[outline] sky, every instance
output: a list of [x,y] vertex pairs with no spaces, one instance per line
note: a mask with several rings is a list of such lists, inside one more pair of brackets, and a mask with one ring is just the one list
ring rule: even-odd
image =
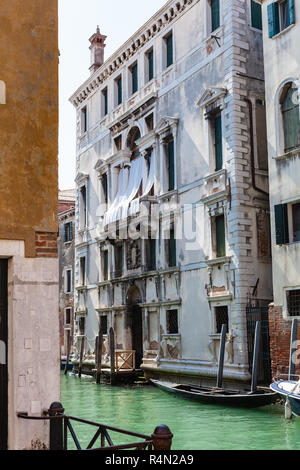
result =
[[107,59],[159,9],[165,4],[166,0],[59,0],[59,18],[60,82],[59,90],[60,108],[59,147],[59,189],[69,189],[75,187],[75,158],[76,146],[75,109],[69,101],[70,97],[83,82],[89,77],[90,55],[88,40],[96,30],[97,25],[99,25],[101,33],[107,36],[105,52],[105,59]]

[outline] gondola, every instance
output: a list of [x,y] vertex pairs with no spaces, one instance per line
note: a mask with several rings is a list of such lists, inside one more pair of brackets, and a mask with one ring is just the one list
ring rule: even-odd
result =
[[224,389],[220,389],[212,387],[201,387],[190,385],[177,384],[159,381],[151,378],[151,382],[156,386],[165,391],[181,397],[191,399],[205,403],[241,407],[253,408],[268,405],[275,402],[278,397],[276,392],[263,388],[257,388],[255,392],[239,390]]
[[225,346],[227,325],[222,325],[220,344],[218,367],[217,382],[215,387],[198,386],[186,384],[176,384],[152,379],[151,382],[162,390],[182,397],[199,401],[205,403],[218,404],[227,406],[231,406],[253,408],[271,404],[275,402],[279,397],[276,391],[261,387],[257,387],[258,364],[261,334],[261,324],[258,320],[256,324],[254,345],[254,349],[251,386],[250,390],[239,390],[225,389],[222,386]]

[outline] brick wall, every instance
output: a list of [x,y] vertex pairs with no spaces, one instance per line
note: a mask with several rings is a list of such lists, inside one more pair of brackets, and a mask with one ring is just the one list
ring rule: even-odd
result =
[[[270,344],[272,374],[273,377],[283,374],[288,374],[289,364],[290,340],[292,322],[284,320],[282,313],[282,307],[277,307],[270,303],[269,312],[269,322]],[[300,374],[300,366],[296,366],[296,374]],[[300,340],[300,328],[298,328],[298,340]]]
[[53,258],[57,258],[58,256],[57,241],[57,233],[41,232],[36,232],[36,238],[35,245],[36,253],[36,257]]

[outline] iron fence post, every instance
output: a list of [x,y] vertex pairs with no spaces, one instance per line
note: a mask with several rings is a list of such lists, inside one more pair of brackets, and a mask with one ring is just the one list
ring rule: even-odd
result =
[[171,450],[172,441],[173,435],[170,430],[168,426],[164,425],[160,425],[155,428],[154,432],[151,436],[151,438],[153,442],[154,450],[159,450],[157,451],[166,450]]
[[63,420],[62,416],[64,415],[64,409],[61,403],[57,402],[53,402],[48,411],[49,416],[54,418],[50,420],[50,450],[64,450],[64,439],[63,424]]

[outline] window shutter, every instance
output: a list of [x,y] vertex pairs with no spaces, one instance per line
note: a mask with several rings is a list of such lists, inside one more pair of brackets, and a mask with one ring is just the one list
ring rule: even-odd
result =
[[107,87],[104,91],[104,115],[107,115],[108,113],[108,94]]
[[104,260],[104,280],[107,280],[108,278],[108,252],[107,250],[103,252]]
[[279,245],[289,243],[288,223],[287,204],[280,204],[274,206],[275,216],[275,220],[276,240],[276,244]]
[[171,33],[167,38],[166,40],[167,42],[167,67],[168,67],[173,64],[173,37]]
[[295,23],[295,11],[294,0],[288,0],[289,19],[289,23],[290,25]]
[[64,230],[63,228],[64,235],[63,239],[65,244],[67,240],[67,228],[65,223],[64,225]]
[[134,94],[138,89],[138,66],[139,65],[135,64],[132,69],[132,93]]
[[175,187],[175,183],[174,164],[174,141],[170,141],[168,145],[168,167],[169,185],[168,190],[170,191],[174,189]]
[[156,267],[156,239],[150,239],[150,261],[151,269],[155,269]]
[[222,119],[220,114],[219,116],[215,118],[215,154],[216,166],[215,170],[217,171],[222,169],[223,165],[223,161],[222,140]]
[[280,30],[279,19],[279,9],[278,4],[279,3],[275,2],[268,5],[267,9],[268,13],[269,36],[271,38],[277,34],[278,34]]
[[216,246],[217,258],[225,256],[226,252],[225,245],[225,224],[224,215],[220,216],[217,216],[215,220],[216,228]]
[[252,27],[262,30],[262,12],[261,5],[257,3],[253,0],[251,0],[251,21]]
[[171,228],[170,232],[169,247],[169,267],[177,266],[176,265],[176,244],[174,228]]
[[149,67],[149,81],[153,79],[154,75],[154,65],[153,58],[154,60],[153,50],[151,50],[148,55]]
[[122,80],[120,77],[118,80],[118,105],[122,103]]
[[73,222],[70,222],[70,242],[73,238]]
[[218,28],[219,28],[220,24],[220,1],[218,0],[211,0],[211,26],[212,32]]

